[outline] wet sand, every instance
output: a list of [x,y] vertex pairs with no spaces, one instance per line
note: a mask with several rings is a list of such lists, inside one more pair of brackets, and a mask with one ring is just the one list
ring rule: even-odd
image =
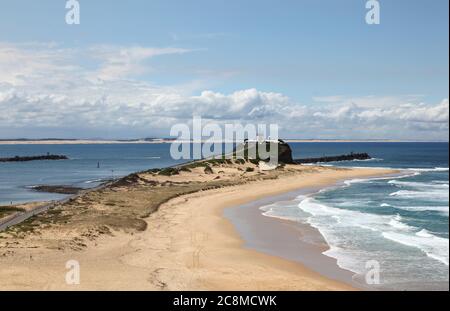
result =
[[225,209],[224,214],[226,218],[230,220],[235,227],[240,236],[245,242],[244,247],[266,254],[283,258],[297,262],[314,271],[334,280],[347,284],[352,287],[364,290],[368,288],[353,280],[354,273],[350,271],[342,269],[337,265],[337,260],[322,254],[330,248],[319,231],[315,228],[304,222],[300,222],[291,220],[265,216],[260,208],[275,203],[287,202],[292,203],[300,195],[305,196],[312,195],[322,189],[313,187],[302,189],[284,194],[262,199],[246,204]]

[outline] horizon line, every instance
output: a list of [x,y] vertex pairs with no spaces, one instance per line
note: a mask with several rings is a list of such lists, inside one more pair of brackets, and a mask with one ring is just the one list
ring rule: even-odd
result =
[[[94,143],[99,142],[120,142],[124,143],[129,142],[139,143],[160,142],[169,142],[176,141],[177,138],[162,137],[160,138],[156,137],[142,138],[130,138],[126,139],[112,138],[108,139],[104,138],[53,138],[49,137],[47,138],[0,138],[0,142],[66,142],[90,142]],[[359,142],[436,142],[449,143],[449,140],[443,140],[437,139],[433,140],[425,139],[399,139],[389,138],[373,139],[361,138],[359,139],[349,138],[286,138],[279,138],[287,142]],[[209,141],[210,142],[227,142],[227,140]],[[192,139],[190,140],[182,140],[186,142],[193,142],[197,141]],[[199,142],[204,142],[209,139],[203,139]]]

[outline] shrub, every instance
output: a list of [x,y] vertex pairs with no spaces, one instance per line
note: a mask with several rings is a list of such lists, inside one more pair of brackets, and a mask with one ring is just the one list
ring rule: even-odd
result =
[[150,173],[159,173],[160,171],[160,169],[159,168],[156,168],[148,170],[145,172]]
[[245,160],[240,158],[241,159],[237,159],[236,158],[235,163],[243,165],[244,163],[245,165]]
[[210,166],[206,166],[204,170],[205,174],[213,174],[214,173],[211,167]]
[[180,172],[176,169],[174,168],[164,168],[166,169],[162,169],[159,173],[159,175],[167,176],[178,175],[179,173]]

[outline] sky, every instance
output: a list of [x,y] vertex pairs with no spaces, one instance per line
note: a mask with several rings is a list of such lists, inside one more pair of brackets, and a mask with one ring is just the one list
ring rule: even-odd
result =
[[193,115],[201,116],[205,121],[222,124],[239,122],[243,124],[274,123],[278,125],[283,138],[448,140],[449,106],[449,83],[448,0],[380,0],[380,25],[366,24],[366,0],[135,0],[121,1],[99,0],[80,0],[80,25],[66,25],[66,0],[0,0],[0,138],[113,138],[168,137],[172,124],[189,123]]

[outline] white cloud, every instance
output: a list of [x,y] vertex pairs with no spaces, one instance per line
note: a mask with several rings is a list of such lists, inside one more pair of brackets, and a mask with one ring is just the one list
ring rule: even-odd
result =
[[78,67],[70,60],[73,55],[73,51],[69,49],[50,48],[47,46],[37,45],[32,48],[11,45],[9,44],[0,43],[0,84],[9,84],[13,86],[25,86],[27,82],[31,82],[40,79],[45,78],[49,79],[55,76],[67,75],[70,71],[74,71]]
[[387,138],[410,139],[448,139],[449,101],[445,99],[435,104],[421,103],[421,96],[381,97],[354,97],[338,96],[315,98],[308,104],[301,104],[280,93],[259,91],[255,89],[242,90],[227,94],[212,91],[190,92],[203,86],[194,80],[184,89],[174,86],[156,86],[146,81],[139,80],[139,76],[151,69],[148,60],[160,55],[188,53],[188,49],[174,48],[159,48],[96,46],[84,50],[64,49],[57,46],[16,46],[0,43],[0,133],[0,137],[10,136],[14,133],[29,133],[29,137],[50,128],[54,136],[72,136],[82,130],[91,137],[102,135],[107,131],[113,136],[128,137],[158,133],[167,134],[171,125],[177,122],[189,122],[193,114],[221,123],[238,121],[279,123],[282,134],[292,137],[315,138]]
[[104,80],[110,80],[127,78],[131,76],[135,76],[143,74],[149,70],[148,66],[145,66],[145,61],[156,56],[175,54],[183,54],[191,51],[187,49],[177,48],[147,48],[138,46],[128,47],[123,47],[107,46],[97,46],[90,49],[90,52],[93,56],[101,61],[101,68],[93,74],[96,78]]

